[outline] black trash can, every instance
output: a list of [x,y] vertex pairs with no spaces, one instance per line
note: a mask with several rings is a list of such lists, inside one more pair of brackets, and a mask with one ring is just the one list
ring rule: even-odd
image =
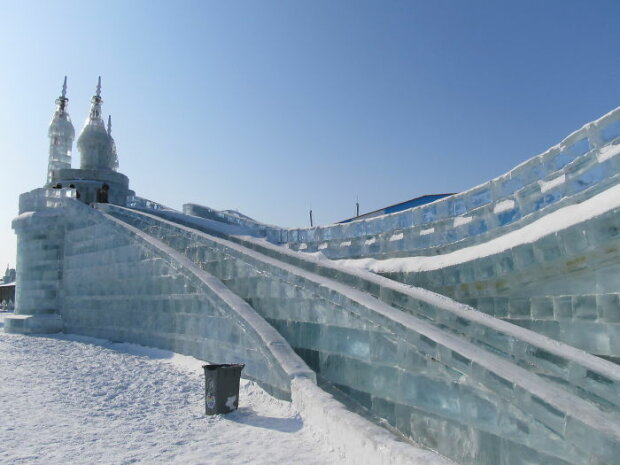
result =
[[214,364],[212,365],[204,365],[205,379],[206,413],[208,415],[227,413],[238,409],[239,388],[241,372],[245,365],[243,364]]

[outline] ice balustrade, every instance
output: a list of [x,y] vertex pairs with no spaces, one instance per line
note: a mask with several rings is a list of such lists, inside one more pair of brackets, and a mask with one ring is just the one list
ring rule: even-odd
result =
[[134,195],[129,195],[127,199],[127,206],[131,208],[149,210],[165,210],[169,208],[157,202]]
[[189,203],[183,205],[183,213],[189,215],[195,216],[220,222],[239,226],[247,230],[250,234],[264,237],[270,234],[279,234],[280,228],[276,226],[267,225],[254,220],[238,213],[233,213],[226,211],[219,211],[206,206]]
[[[154,213],[163,219],[227,239],[268,256],[311,272],[332,279],[370,294],[391,306],[427,320],[436,325],[468,339],[472,342],[492,349],[495,353],[514,361],[521,366],[543,375],[552,380],[557,380],[568,389],[602,405],[611,403],[620,408],[620,369],[617,365],[603,361],[584,352],[549,339],[541,335],[488,316],[471,308],[421,289],[416,289],[363,270],[353,270],[294,251],[283,248],[255,238],[227,234],[218,224],[211,221],[167,211]],[[105,205],[106,210],[123,218],[134,214],[119,207]],[[609,304],[604,317],[610,321],[620,316],[611,313]],[[152,217],[153,225],[157,224]]]
[[[395,309],[355,289],[270,258],[236,244],[138,213],[106,206],[107,211],[167,244],[219,278],[236,293],[246,300],[286,337],[288,341],[317,373],[403,433],[461,463],[494,464],[514,459],[512,463],[582,463],[593,460],[611,464],[620,449],[620,426],[617,415],[603,412],[593,404],[498,356],[423,320]],[[594,451],[593,440],[599,445]]]
[[[244,226],[261,229],[270,241],[276,243],[288,243],[291,247],[308,252],[320,251],[332,258],[348,258],[354,256],[397,255],[416,250],[447,245],[484,235],[501,234],[522,223],[524,218],[530,221],[565,204],[568,199],[579,200],[618,182],[620,157],[610,155],[609,149],[620,135],[620,107],[597,120],[588,124],[542,154],[523,163],[504,175],[467,191],[420,207],[388,215],[348,223],[310,228],[287,229],[258,224],[245,223]],[[202,216],[208,208],[189,204],[184,211],[196,216]],[[211,212],[208,217],[216,219]]]
[[19,213],[32,212],[42,210],[48,208],[57,208],[62,206],[61,202],[63,198],[76,198],[76,193],[75,189],[69,188],[39,188],[23,194],[19,195]]

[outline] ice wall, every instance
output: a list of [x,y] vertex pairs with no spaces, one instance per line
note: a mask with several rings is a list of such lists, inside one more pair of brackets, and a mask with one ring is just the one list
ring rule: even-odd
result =
[[[270,322],[321,377],[400,431],[418,442],[462,463],[480,464],[515,463],[583,463],[594,459],[607,464],[620,449],[620,424],[617,417],[617,407],[606,413],[594,398],[575,394],[555,383],[514,363],[509,356],[503,357],[420,317],[405,313],[359,290],[234,243],[147,215],[112,206],[103,206],[104,210],[157,238],[221,280]],[[441,313],[440,302],[420,299],[415,303],[429,312]],[[541,350],[537,353],[539,367],[561,361]],[[605,446],[594,451],[588,443],[594,439]],[[612,370],[613,383],[620,381],[618,370]],[[600,423],[612,428],[605,432],[599,430]]]
[[58,332],[62,327],[59,312],[60,305],[59,297],[62,274],[62,263],[64,240],[64,230],[63,219],[66,214],[62,199],[75,197],[75,191],[71,189],[55,189],[41,188],[21,195],[19,199],[19,216],[14,220],[12,225],[17,234],[17,265],[15,315],[6,319],[4,328],[8,332],[30,333],[35,332]]

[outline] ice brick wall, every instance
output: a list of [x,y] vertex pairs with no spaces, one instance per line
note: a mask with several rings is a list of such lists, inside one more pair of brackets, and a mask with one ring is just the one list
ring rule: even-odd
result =
[[62,205],[62,198],[73,198],[76,191],[69,189],[51,189],[41,188],[21,195],[19,199],[19,216],[14,220],[12,225],[17,235],[17,270],[15,314],[6,320],[4,329],[8,332],[52,332],[59,331],[62,325],[59,316],[59,295],[62,276],[62,261],[64,238],[64,223],[62,219],[66,213]]
[[[420,443],[465,464],[530,463],[577,464],[595,460],[611,464],[620,449],[620,424],[616,413],[603,412],[596,403],[576,395],[509,361],[419,318],[404,313],[353,288],[300,269],[233,243],[145,215],[113,207],[105,207],[107,211],[165,243],[220,279],[232,290],[247,301],[276,328],[319,375],[377,416]],[[610,429],[601,431],[599,424],[607,424]],[[602,446],[593,449],[593,441]]]
[[[429,270],[383,272],[389,278],[429,289],[454,298],[489,314],[531,329],[598,355],[620,359],[620,223],[620,207],[532,242],[524,243],[495,254]],[[436,256],[440,262],[443,256]]]

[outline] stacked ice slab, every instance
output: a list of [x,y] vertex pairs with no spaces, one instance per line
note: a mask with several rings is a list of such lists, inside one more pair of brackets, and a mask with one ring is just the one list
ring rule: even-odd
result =
[[[262,231],[269,240],[303,252],[320,252],[328,258],[342,260],[343,264],[364,268],[401,282],[426,288],[471,305],[479,310],[544,334],[595,354],[614,359],[620,356],[620,109],[616,109],[598,120],[585,126],[542,154],[529,160],[506,174],[466,192],[420,207],[390,215],[343,224],[306,229],[278,230],[267,228]],[[200,216],[201,210],[195,206],[187,206],[185,210]]]
[[350,273],[346,269],[312,260],[304,255],[246,237],[215,237],[227,235],[210,222],[160,211],[154,215],[111,206],[101,206],[104,211],[169,246],[218,279],[271,323],[323,381],[347,394],[350,404],[361,406],[410,438],[464,464],[589,463],[612,463],[620,450],[619,386],[620,372],[617,366],[507,323],[503,323],[434,294],[422,291],[408,292],[404,286],[366,272]]
[[19,215],[12,224],[17,234],[17,267],[18,271],[16,279],[16,309],[15,316],[6,320],[5,327],[7,332],[34,333],[58,332],[63,328],[58,312],[60,308],[59,295],[62,282],[62,268],[64,237],[64,219],[66,212],[62,205],[63,198],[75,198],[75,191],[71,189],[51,189],[41,188],[21,195],[19,202]]

